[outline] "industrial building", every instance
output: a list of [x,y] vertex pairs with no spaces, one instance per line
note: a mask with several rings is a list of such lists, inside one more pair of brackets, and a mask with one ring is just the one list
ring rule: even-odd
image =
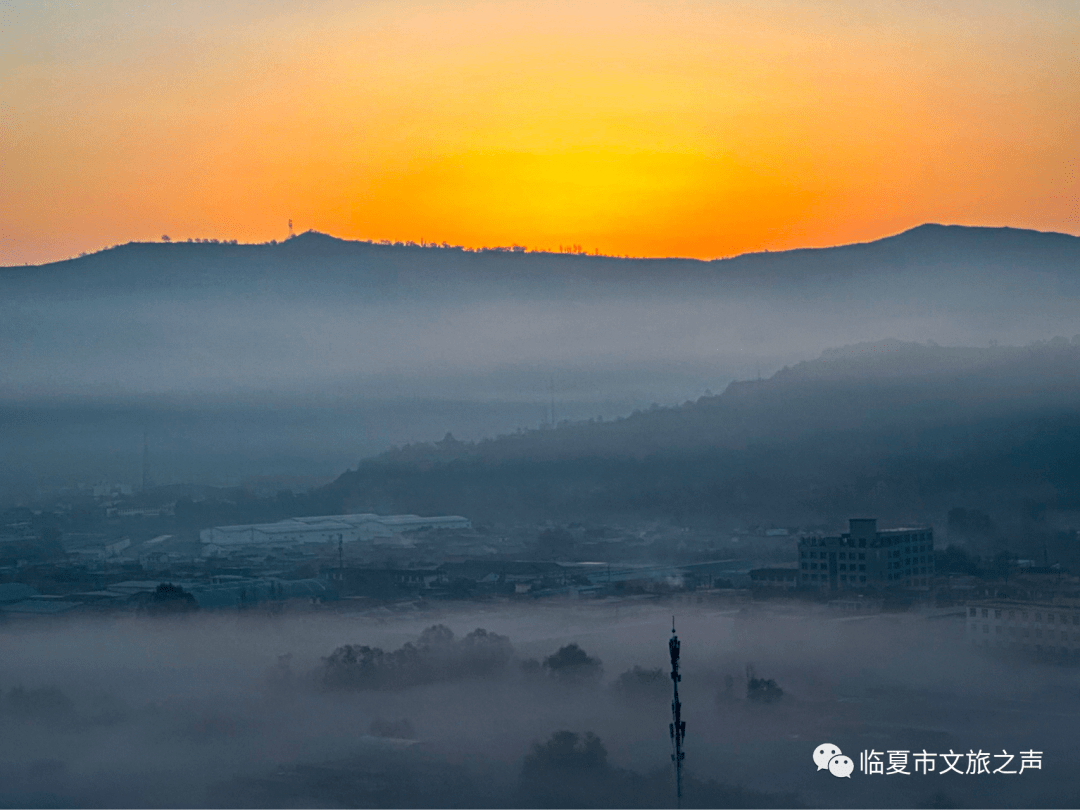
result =
[[779,567],[751,569],[749,573],[752,590],[783,590],[788,591],[793,590],[797,587],[799,578],[799,570],[795,568]]
[[214,527],[200,532],[200,539],[203,544],[203,556],[215,556],[246,547],[257,547],[264,550],[289,549],[299,545],[360,542],[376,545],[409,545],[409,540],[402,535],[421,530],[446,529],[458,530],[471,528],[471,522],[462,516],[421,517],[414,515],[381,516],[373,514],[344,515],[291,518],[274,523]]
[[877,519],[850,519],[848,533],[829,537],[815,536],[802,538],[799,543],[799,586],[824,590],[842,590],[891,587],[929,589],[934,572],[933,530],[928,527],[918,527],[877,530]]

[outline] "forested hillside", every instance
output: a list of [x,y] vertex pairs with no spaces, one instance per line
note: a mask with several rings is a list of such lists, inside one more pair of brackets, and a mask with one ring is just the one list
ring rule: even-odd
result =
[[439,443],[406,446],[365,461],[323,491],[344,509],[467,514],[475,518],[503,519],[629,514],[726,523],[835,523],[856,514],[877,515],[886,522],[927,521],[940,524],[953,506],[984,509],[1017,526],[1080,509],[1080,341],[1060,339],[1024,347],[960,348],[886,341],[826,352],[820,359],[783,369],[768,380],[733,383],[723,394],[605,422],[562,423],[555,429],[526,431],[472,444],[448,437]]

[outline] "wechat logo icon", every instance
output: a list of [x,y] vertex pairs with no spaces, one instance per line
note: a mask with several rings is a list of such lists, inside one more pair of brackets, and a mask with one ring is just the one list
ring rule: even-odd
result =
[[819,770],[827,769],[834,777],[849,778],[854,769],[853,761],[843,754],[838,746],[826,743],[818,746],[813,753],[813,759]]

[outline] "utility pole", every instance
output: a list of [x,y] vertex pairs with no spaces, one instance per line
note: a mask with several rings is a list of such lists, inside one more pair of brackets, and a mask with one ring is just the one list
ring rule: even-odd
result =
[[672,704],[672,715],[673,721],[669,726],[669,730],[673,747],[672,760],[675,766],[677,802],[677,807],[681,808],[682,788],[682,764],[685,754],[682,749],[686,724],[681,719],[681,704],[678,692],[678,684],[681,680],[679,669],[680,643],[675,630],[674,618],[673,616],[672,631],[672,636],[669,642],[669,650],[672,668],[671,675],[674,693]]

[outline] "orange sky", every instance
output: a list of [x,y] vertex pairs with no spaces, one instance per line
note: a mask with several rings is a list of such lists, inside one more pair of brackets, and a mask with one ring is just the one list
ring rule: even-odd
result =
[[122,0],[77,5],[16,0],[0,5],[0,265],[48,261],[130,240],[207,238],[261,241],[287,236],[287,221],[347,238],[442,241],[469,246],[522,244],[544,250],[574,243],[609,254],[715,257],[753,250],[825,245],[876,238],[928,221],[1024,227],[1080,233],[1080,3],[1070,2],[726,2],[722,0],[489,2],[137,2]]

